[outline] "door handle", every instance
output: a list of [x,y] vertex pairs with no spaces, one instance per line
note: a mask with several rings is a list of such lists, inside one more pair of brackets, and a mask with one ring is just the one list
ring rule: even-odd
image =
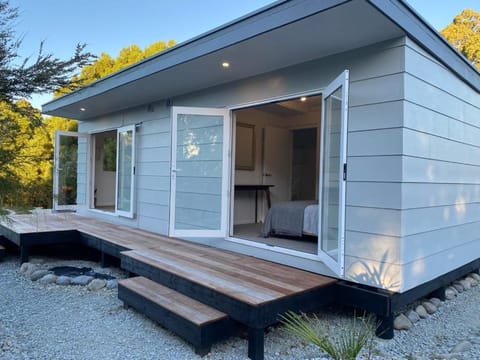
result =
[[264,173],[264,176],[266,177],[270,177],[273,175],[270,173]]

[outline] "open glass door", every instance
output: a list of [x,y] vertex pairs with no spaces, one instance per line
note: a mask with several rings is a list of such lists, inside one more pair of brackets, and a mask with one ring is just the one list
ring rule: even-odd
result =
[[116,195],[115,210],[118,215],[132,218],[134,215],[134,186],[135,164],[135,125],[131,125],[117,129],[117,161],[116,184]]
[[345,221],[346,161],[347,135],[348,101],[349,72],[346,70],[328,86],[323,93],[321,124],[321,137],[322,135],[320,158],[319,205],[319,224],[318,255],[322,261],[340,276],[344,276],[344,255]]
[[171,181],[170,226],[170,235],[195,237],[208,236],[226,236],[228,186],[229,171],[228,166],[228,155],[230,118],[228,109],[188,108],[174,107],[172,117],[172,158]]
[[87,165],[89,146],[89,135],[74,132],[60,131],[56,131],[54,142],[54,160],[53,183],[53,211],[75,211],[78,205],[82,205],[86,203],[87,191]]

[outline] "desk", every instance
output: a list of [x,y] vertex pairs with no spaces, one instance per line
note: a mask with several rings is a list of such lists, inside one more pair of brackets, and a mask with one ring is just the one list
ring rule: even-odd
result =
[[255,223],[259,222],[258,221],[257,217],[258,211],[258,191],[264,191],[266,197],[268,208],[269,210],[271,206],[270,190],[269,192],[270,187],[272,187],[275,185],[253,184],[236,184],[235,187],[235,191],[255,191]]

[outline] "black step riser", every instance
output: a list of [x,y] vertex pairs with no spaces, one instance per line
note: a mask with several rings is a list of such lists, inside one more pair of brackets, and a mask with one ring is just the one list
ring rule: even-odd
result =
[[235,328],[234,323],[230,319],[226,318],[200,326],[199,326],[161,306],[124,286],[119,283],[118,292],[118,296],[124,303],[178,335],[188,342],[192,344],[196,353],[203,356],[209,352],[213,344],[227,338],[233,334]]

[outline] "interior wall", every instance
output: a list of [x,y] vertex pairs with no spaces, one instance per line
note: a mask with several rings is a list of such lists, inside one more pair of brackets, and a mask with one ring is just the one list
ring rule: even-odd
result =
[[116,131],[109,131],[107,132],[99,133],[94,135],[95,141],[95,177],[94,181],[95,201],[95,207],[110,206],[115,206],[115,193],[116,171],[108,171],[104,169],[104,142],[106,138],[112,137],[116,140]]
[[294,175],[292,178],[292,200],[311,200],[316,199],[317,190],[316,189],[318,182],[317,167],[317,128],[308,128],[306,129],[298,129],[293,131],[293,158],[292,171]]

